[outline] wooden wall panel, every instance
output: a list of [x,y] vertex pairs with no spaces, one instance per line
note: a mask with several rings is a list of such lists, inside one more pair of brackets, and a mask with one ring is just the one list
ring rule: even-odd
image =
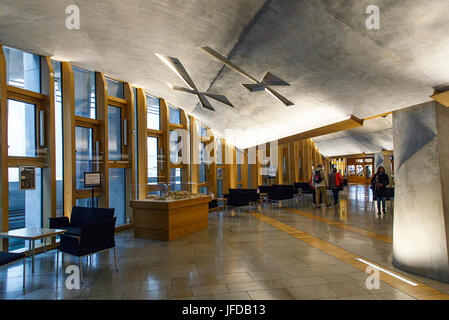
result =
[[42,194],[42,198],[43,226],[48,228],[49,222],[48,218],[56,216],[56,154],[55,149],[56,145],[55,114],[54,76],[54,72],[52,62],[49,57],[41,57],[41,92],[47,96],[44,103],[45,121],[45,139],[47,150],[47,167],[42,169],[42,183],[43,187]]
[[63,61],[61,66],[62,72],[62,87],[63,93],[62,97],[63,101],[63,129],[64,133],[63,137],[64,153],[64,200],[64,215],[70,217],[72,209],[76,202],[75,196],[76,180],[75,181],[76,173],[76,162],[74,149],[75,143],[75,118],[74,73],[71,64]]

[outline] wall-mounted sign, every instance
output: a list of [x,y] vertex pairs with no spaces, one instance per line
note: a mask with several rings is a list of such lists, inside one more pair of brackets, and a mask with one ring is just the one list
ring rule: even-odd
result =
[[36,179],[35,175],[36,167],[27,166],[25,167],[19,167],[19,190],[34,190],[36,189],[36,185],[35,180]]
[[222,180],[223,178],[223,168],[217,168],[217,179],[218,179]]
[[100,187],[101,185],[101,173],[99,172],[85,172],[84,175],[84,188],[89,188]]

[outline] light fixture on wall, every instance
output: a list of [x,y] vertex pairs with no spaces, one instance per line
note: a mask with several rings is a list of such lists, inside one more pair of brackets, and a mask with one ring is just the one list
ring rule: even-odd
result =
[[238,66],[226,58],[222,55],[211,48],[207,46],[203,46],[201,49],[216,59],[220,61],[226,65],[233,70],[239,73],[254,83],[252,84],[241,84],[251,92],[266,91],[287,106],[291,106],[295,104],[271,88],[273,86],[289,86],[291,85],[277,77],[269,72],[266,73],[262,81],[259,81],[250,75]]
[[200,102],[203,107],[212,111],[216,111],[214,109],[206,97],[213,99],[229,106],[234,107],[227,98],[223,95],[214,94],[202,92],[199,92],[193,81],[179,59],[172,57],[164,56],[160,54],[154,53],[162,61],[176,74],[187,84],[189,88],[175,86],[168,84],[171,89],[182,92],[192,94],[197,96]]

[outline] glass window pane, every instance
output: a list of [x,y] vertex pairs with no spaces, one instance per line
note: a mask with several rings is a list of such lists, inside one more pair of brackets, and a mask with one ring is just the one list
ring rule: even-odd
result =
[[94,204],[92,204],[92,198],[78,199],[76,199],[76,206],[85,207],[96,207],[96,205],[98,202],[98,198],[96,197],[94,197],[93,202],[94,200]]
[[112,106],[108,106],[108,148],[109,160],[122,160],[122,144],[121,121],[121,108]]
[[156,130],[160,130],[160,103],[159,99],[154,97],[150,95],[146,95],[147,107],[147,128],[150,129]]
[[179,108],[176,108],[170,105],[169,106],[169,123],[177,124],[181,124],[181,113]]
[[181,191],[181,168],[171,168],[170,171],[170,190],[173,191]]
[[200,187],[200,193],[203,194],[208,194],[208,188],[206,187]]
[[93,172],[93,129],[84,127],[80,127],[76,126],[75,130],[76,166],[76,189],[84,189],[84,172]]
[[114,79],[108,78],[106,76],[107,87],[107,91],[109,96],[111,96],[119,98],[124,99],[124,86],[123,82]]
[[215,147],[216,145],[215,155],[216,153],[216,163],[217,165],[221,165],[222,163],[222,146],[221,139],[217,137],[216,143]]
[[148,183],[151,184],[157,184],[158,182],[157,161],[158,161],[157,157],[158,153],[158,138],[154,137],[147,137],[148,162]]
[[36,92],[41,92],[40,83],[40,60],[38,55],[27,53],[20,50],[6,47],[3,47],[6,61],[7,71],[7,83],[12,86],[18,87]]
[[[19,190],[19,168],[8,168],[9,201],[9,230],[13,230],[28,227],[42,227],[42,188],[41,169],[36,167],[36,190]],[[9,242],[9,251],[20,249],[29,245],[22,240],[10,239]]]
[[205,143],[200,143],[199,146],[199,151],[200,155],[199,160],[200,164],[199,165],[199,182],[206,182],[206,172],[205,153]]
[[223,198],[223,179],[217,179],[217,198]]
[[55,140],[56,164],[56,217],[63,216],[63,171],[63,119],[62,96],[61,68],[61,63],[57,61],[52,61],[53,66],[54,70],[54,81],[55,109],[55,133],[56,131]]
[[96,105],[95,98],[96,100],[95,89],[95,74],[94,72],[75,67],[73,67],[75,86],[75,115],[95,119],[96,117]]
[[176,131],[170,131],[170,160],[172,163],[176,163],[179,161],[178,148],[178,132]]
[[121,225],[125,224],[126,210],[125,204],[126,200],[125,179],[125,169],[121,168],[109,168],[109,207],[116,209],[114,214],[117,218],[116,225]]
[[207,137],[207,129],[206,127],[202,125],[197,122],[198,124],[198,132],[199,136],[206,137]]
[[11,156],[36,157],[36,107],[35,105],[13,100],[8,100],[8,155]]

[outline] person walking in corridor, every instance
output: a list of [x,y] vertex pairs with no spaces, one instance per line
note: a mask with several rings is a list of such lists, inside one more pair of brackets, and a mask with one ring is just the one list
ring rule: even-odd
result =
[[[381,211],[385,215],[387,215],[385,205],[386,207],[386,187],[389,183],[389,178],[387,174],[385,172],[385,168],[382,166],[380,166],[371,181],[371,187],[370,187],[373,191],[374,195],[377,200],[378,215],[380,218],[381,214]],[[382,205],[382,211],[381,210],[381,203]]]
[[337,170],[336,168],[333,168],[331,173],[329,176],[329,185],[330,191],[331,189],[333,193],[334,205],[338,206],[339,202],[339,192],[341,191],[342,187],[342,180],[341,175]]
[[330,208],[331,204],[329,201],[327,193],[328,184],[328,180],[321,164],[319,164],[313,175],[312,179],[316,194],[315,197],[315,201],[316,208],[320,208],[319,200],[321,194],[323,202],[327,204],[325,205]]

